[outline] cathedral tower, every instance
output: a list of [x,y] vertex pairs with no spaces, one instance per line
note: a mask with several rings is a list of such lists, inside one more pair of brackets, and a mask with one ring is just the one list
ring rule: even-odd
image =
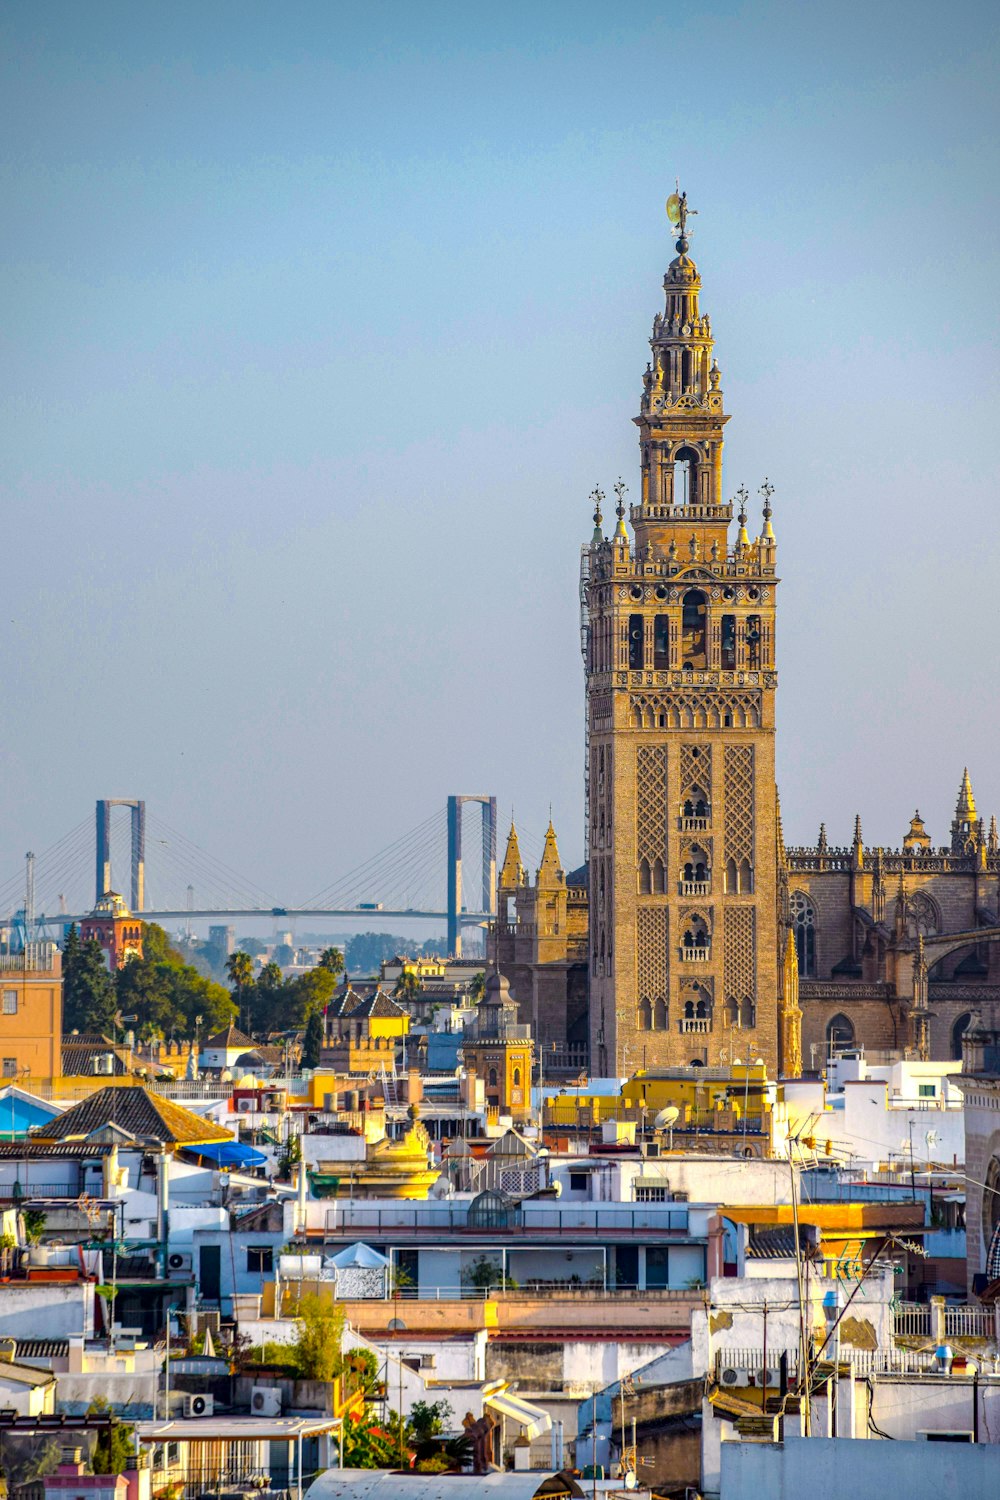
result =
[[731,540],[732,507],[722,492],[723,397],[709,318],[699,310],[700,278],[685,234],[686,200],[679,199],[677,254],[664,276],[665,310],[655,318],[639,416],[641,499],[630,511],[633,539],[625,526],[624,485],[618,484],[617,526],[609,541],[603,537],[598,490],[594,536],[584,558],[588,729],[591,1067],[598,1073],[627,1073],[641,1067],[706,1064],[758,1054],[774,1069],[778,1064],[778,999],[784,950],[777,922],[777,817],[774,767],[776,546],[771,520],[771,486],[764,482],[763,532],[752,542],[747,532],[746,491],[741,489],[737,534]]

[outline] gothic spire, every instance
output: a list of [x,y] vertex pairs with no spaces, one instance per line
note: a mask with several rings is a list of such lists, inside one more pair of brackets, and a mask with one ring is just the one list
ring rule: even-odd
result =
[[537,875],[537,885],[542,886],[550,886],[563,883],[564,873],[561,865],[554,827],[550,817],[545,837],[543,852]]
[[823,854],[827,852],[828,848],[827,832],[825,822],[821,822],[819,832],[817,843],[817,852]]
[[499,878],[499,885],[505,888],[515,888],[521,886],[524,882],[524,869],[520,854],[518,838],[513,818],[508,836],[505,854]]
[[957,801],[955,814],[956,820],[963,823],[974,824],[976,820],[976,806],[967,766],[964,770]]

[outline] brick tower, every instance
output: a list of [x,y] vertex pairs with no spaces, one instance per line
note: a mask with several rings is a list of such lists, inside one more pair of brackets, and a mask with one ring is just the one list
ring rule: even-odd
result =
[[753,542],[747,534],[746,491],[741,489],[737,533],[730,539],[733,508],[722,493],[723,399],[709,318],[699,310],[700,277],[688,253],[686,199],[674,199],[678,254],[664,277],[665,311],[655,317],[640,411],[641,499],[630,511],[632,539],[625,526],[624,484],[617,484],[617,527],[609,540],[602,535],[601,491],[595,491],[595,532],[584,556],[584,607],[589,741],[590,983],[591,1067],[597,1073],[627,1073],[643,1066],[707,1065],[757,1054],[773,1069],[779,1064],[778,1000],[783,949],[777,928],[777,813],[774,764],[776,546],[771,520],[771,486],[764,482],[763,530]]

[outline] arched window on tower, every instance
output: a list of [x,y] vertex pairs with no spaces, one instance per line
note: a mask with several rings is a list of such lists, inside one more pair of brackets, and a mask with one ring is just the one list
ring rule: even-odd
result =
[[662,860],[657,856],[653,861],[651,869],[652,883],[652,894],[661,895],[665,894],[665,868]]
[[708,956],[710,941],[708,930],[704,919],[699,916],[693,916],[687,920],[681,940],[681,957],[690,961],[704,960]]
[[804,892],[794,891],[790,897],[789,903],[800,977],[807,978],[816,976],[816,956],[815,945],[816,929],[815,910],[811,902]]
[[653,1025],[653,1016],[652,1005],[648,998],[644,997],[640,1002],[638,1007],[637,1018],[638,1029],[648,1031],[652,1029]]
[[684,826],[690,831],[696,831],[706,827],[710,814],[710,806],[708,796],[700,786],[694,785],[688,789],[681,804],[681,816],[684,821]]
[[653,661],[654,669],[665,670],[669,668],[669,619],[667,615],[659,614],[654,617],[653,640]]
[[701,669],[707,666],[706,646],[707,634],[707,597],[700,589],[690,589],[684,595],[682,607],[682,664],[685,669]]
[[[699,456],[696,450],[685,445],[677,450],[674,456],[674,486],[673,493],[675,506],[688,506],[698,504],[698,464]],[[684,384],[690,384],[690,364],[685,367]]]
[[826,1044],[828,1057],[851,1048],[855,1045],[855,1033],[853,1025],[848,1018],[840,1012],[831,1019],[826,1028]]
[[638,874],[638,891],[640,895],[646,895],[651,894],[652,887],[651,878],[651,868],[649,860],[644,857],[639,861]]

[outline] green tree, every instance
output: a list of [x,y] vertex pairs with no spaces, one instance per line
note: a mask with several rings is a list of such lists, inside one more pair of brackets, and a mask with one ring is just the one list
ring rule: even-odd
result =
[[253,988],[253,962],[249,954],[242,950],[236,950],[227,960],[226,969],[233,991],[233,998],[237,1008],[241,1025],[246,1026],[247,1022],[245,1013],[250,992]]
[[484,971],[481,971],[473,976],[469,989],[470,997],[474,1004],[479,1004],[485,996],[485,989],[486,977]]
[[397,979],[393,991],[393,996],[405,1004],[415,1002],[422,992],[423,986],[417,975],[411,970],[404,968]]
[[[118,1475],[133,1466],[135,1448],[132,1426],[114,1420],[109,1428],[103,1428],[99,1431],[91,1457],[91,1466],[94,1475]],[[111,1414],[111,1407],[104,1398],[98,1397],[90,1402],[86,1416],[105,1416]]]
[[76,926],[72,924],[66,936],[63,952],[63,1004],[64,1030],[86,1033],[109,1034],[112,1030],[117,1006],[114,980],[108,968],[100,943],[93,937],[82,943]]
[[291,1025],[300,1026],[315,1012],[322,1012],[329,1005],[336,988],[336,978],[329,969],[316,967],[288,982],[289,992],[292,999]]
[[306,1294],[299,1299],[295,1315],[297,1331],[293,1347],[301,1377],[306,1380],[333,1381],[343,1370],[342,1343],[345,1319],[343,1310],[329,1298],[322,1298],[315,1294]]
[[322,951],[318,962],[319,967],[331,973],[336,980],[343,973],[344,967],[344,954],[340,949],[334,946],[329,946]]
[[319,1010],[313,1010],[309,1015],[302,1047],[301,1062],[304,1068],[315,1069],[319,1067],[321,1050],[324,1042],[324,1033],[322,1016]]
[[227,1024],[233,1017],[233,1002],[224,987],[204,977],[172,947],[164,930],[155,923],[143,926],[143,958],[131,960],[114,976],[118,1005],[122,1013],[136,1014],[142,1035],[193,1035],[198,1015],[210,1030]]
[[345,1468],[396,1469],[409,1463],[410,1451],[406,1443],[406,1428],[398,1413],[390,1411],[384,1423],[370,1406],[366,1406],[362,1414],[356,1418],[348,1417],[343,1428],[344,1454],[343,1464]]
[[288,999],[285,980],[279,965],[271,961],[263,966],[252,989],[247,1006],[248,1025],[253,1034],[289,1029],[291,1023],[288,1019]]

